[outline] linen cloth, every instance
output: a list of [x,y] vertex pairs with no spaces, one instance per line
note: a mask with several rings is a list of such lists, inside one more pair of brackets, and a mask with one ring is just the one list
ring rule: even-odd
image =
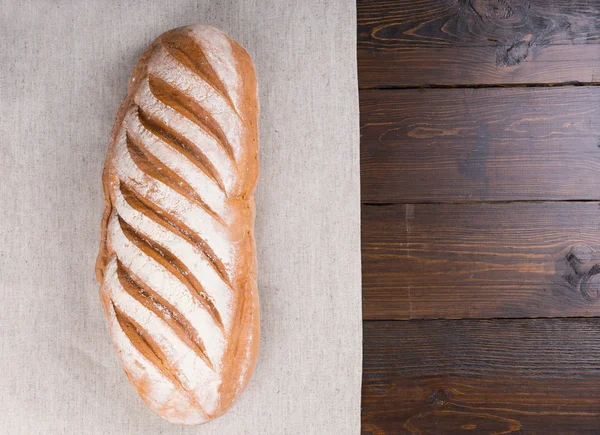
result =
[[[5,1],[0,2],[0,123],[1,141],[0,174],[0,302],[2,309],[0,336],[0,433],[13,434],[356,434],[360,433],[361,320],[359,156],[355,2],[344,0],[305,0],[297,2],[254,0],[231,1],[151,0],[111,1]],[[128,78],[139,55],[160,34],[172,28],[194,23],[213,25],[225,31],[249,51],[257,69],[260,94],[260,151],[261,173],[256,196],[257,212],[256,231],[261,311],[261,347],[256,371],[248,389],[225,416],[199,427],[178,427],[166,422],[145,407],[123,373],[109,337],[94,275],[94,264],[98,249],[102,208],[101,173],[110,132],[119,103],[125,96]]]

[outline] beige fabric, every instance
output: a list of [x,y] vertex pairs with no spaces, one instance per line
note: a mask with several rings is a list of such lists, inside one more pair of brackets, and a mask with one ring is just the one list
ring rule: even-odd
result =
[[[306,0],[299,2],[252,0],[215,2],[186,0],[76,1],[6,1],[0,2],[0,130],[1,136],[0,181],[0,302],[2,309],[0,336],[0,433],[21,434],[359,434],[361,354],[358,130],[355,46],[355,2],[340,0]],[[94,262],[98,247],[102,201],[100,175],[111,127],[136,58],[157,35],[171,28],[197,21],[222,28],[251,52],[258,72],[261,103],[261,174],[257,194],[257,233],[262,324],[261,350],[257,370],[248,390],[225,416],[203,426],[182,429],[161,419],[144,406],[121,370],[111,344],[94,280]]]

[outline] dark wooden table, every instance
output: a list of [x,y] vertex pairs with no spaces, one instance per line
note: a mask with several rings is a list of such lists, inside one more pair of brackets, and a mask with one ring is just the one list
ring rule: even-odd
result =
[[600,86],[600,26],[600,0],[430,0],[378,1],[358,0],[358,47],[361,118],[361,142],[364,359],[362,422],[363,434],[528,433],[600,433],[600,171]]

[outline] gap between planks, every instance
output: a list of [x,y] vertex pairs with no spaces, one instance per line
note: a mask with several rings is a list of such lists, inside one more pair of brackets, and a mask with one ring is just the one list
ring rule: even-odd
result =
[[525,203],[589,203],[600,202],[600,198],[598,199],[570,199],[550,200],[552,199],[544,200],[485,200],[463,201],[422,201],[400,202],[361,202],[361,206],[382,207],[400,205],[411,205],[448,204],[502,204]]
[[560,319],[568,319],[579,320],[596,319],[600,318],[600,316],[592,315],[594,316],[539,316],[525,317],[521,316],[511,317],[454,317],[422,318],[414,317],[416,318],[379,318],[375,319],[371,318],[364,318],[363,314],[363,323],[378,322],[445,322],[468,321],[501,321],[524,320],[522,321],[533,320]]
[[600,82],[590,82],[568,81],[570,82],[546,83],[540,83],[488,84],[437,84],[415,85],[410,85],[402,86],[398,85],[380,86],[376,86],[372,87],[359,85],[359,91],[366,91],[391,90],[404,90],[427,89],[447,89],[490,88],[516,88],[539,87],[589,87],[600,86]]

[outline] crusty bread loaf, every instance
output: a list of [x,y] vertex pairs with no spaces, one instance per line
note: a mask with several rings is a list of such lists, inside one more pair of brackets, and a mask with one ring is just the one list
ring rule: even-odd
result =
[[251,59],[245,50],[219,30],[204,26],[191,26],[173,30],[161,35],[140,58],[131,77],[127,97],[120,107],[112,133],[103,176],[105,202],[100,249],[96,269],[103,306],[108,320],[113,341],[126,374],[146,404],[168,421],[179,424],[199,424],[223,414],[248,383],[257,358],[259,335],[259,311],[256,281],[256,259],[253,232],[255,208],[253,194],[258,174],[257,118],[258,114],[256,79]]

